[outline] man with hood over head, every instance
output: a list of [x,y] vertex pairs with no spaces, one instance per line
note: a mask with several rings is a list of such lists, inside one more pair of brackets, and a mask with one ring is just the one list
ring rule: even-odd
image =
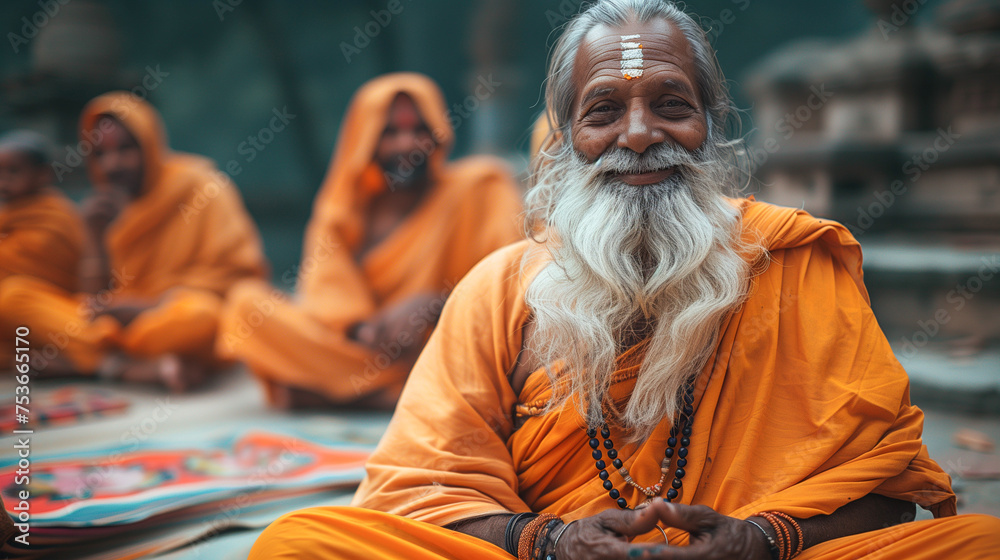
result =
[[205,157],[171,151],[160,116],[150,104],[126,92],[115,92],[96,97],[84,108],[80,123],[81,144],[90,148],[85,163],[94,191],[82,204],[86,233],[76,292],[46,280],[22,277],[7,280],[0,305],[0,315],[6,321],[29,327],[33,348],[39,351],[33,366],[47,374],[80,374],[120,380],[161,383],[178,392],[196,384],[218,363],[213,351],[223,297],[232,285],[240,279],[265,277],[268,271],[259,235],[235,186]]
[[454,137],[440,89],[427,76],[399,72],[374,79],[357,91],[345,116],[331,166],[314,203],[312,217],[308,223],[294,301],[290,301],[278,290],[260,282],[244,282],[233,290],[224,313],[217,348],[220,355],[245,361],[263,382],[271,402],[280,407],[348,405],[392,408],[416,357],[430,333],[452,288],[483,256],[520,238],[521,195],[512,175],[501,161],[483,155],[445,162]]

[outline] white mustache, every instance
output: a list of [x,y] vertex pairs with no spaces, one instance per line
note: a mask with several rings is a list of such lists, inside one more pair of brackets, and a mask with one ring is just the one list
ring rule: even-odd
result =
[[692,153],[681,147],[665,143],[651,145],[645,152],[639,153],[627,148],[613,147],[600,156],[594,163],[597,170],[603,175],[637,174],[659,171],[670,168],[677,168],[680,172],[699,164],[701,160],[696,153]]

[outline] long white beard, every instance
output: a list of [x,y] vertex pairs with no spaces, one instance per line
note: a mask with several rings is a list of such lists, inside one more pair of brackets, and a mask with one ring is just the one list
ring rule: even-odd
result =
[[[590,165],[568,147],[538,173],[538,181],[527,197],[528,220],[545,228],[542,245],[554,259],[534,278],[525,296],[533,315],[532,350],[545,365],[563,363],[562,369],[547,368],[556,391],[551,407],[559,407],[575,394],[579,408],[591,426],[600,424],[611,400],[606,398],[619,354],[640,337],[651,336],[633,392],[624,410],[610,410],[636,441],[645,439],[662,420],[675,418],[685,382],[701,370],[714,348],[722,319],[744,301],[749,287],[750,268],[745,257],[762,249],[741,242],[741,212],[725,197],[730,167],[710,153],[691,153],[661,142],[642,154],[615,148]],[[677,172],[660,184],[635,187],[614,178],[612,174],[655,170],[676,165]]]

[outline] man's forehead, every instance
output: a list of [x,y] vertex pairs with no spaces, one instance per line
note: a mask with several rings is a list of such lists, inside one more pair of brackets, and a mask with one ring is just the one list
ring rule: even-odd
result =
[[663,19],[655,19],[645,22],[632,21],[620,26],[597,25],[588,32],[581,44],[574,69],[574,77],[580,85],[600,76],[615,75],[623,79],[644,77],[646,72],[636,72],[635,69],[645,70],[654,65],[668,65],[686,76],[694,84],[694,61],[691,45],[681,30],[671,23]]
[[393,126],[400,128],[406,128],[418,126],[423,121],[416,105],[412,98],[404,94],[400,94],[394,100],[390,108],[389,123]]
[[122,122],[115,118],[110,116],[103,116],[97,121],[96,128],[102,133],[96,143],[104,145],[127,145],[138,144],[136,138],[126,126]]

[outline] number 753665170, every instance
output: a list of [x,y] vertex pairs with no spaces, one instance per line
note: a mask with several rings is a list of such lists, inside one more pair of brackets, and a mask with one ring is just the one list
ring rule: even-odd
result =
[[30,358],[30,345],[28,339],[31,331],[25,326],[20,326],[15,329],[15,359],[15,369],[18,375],[14,378],[17,384],[15,388],[15,400],[16,412],[18,420],[24,419],[25,424],[27,420],[28,410],[26,406],[30,403],[29,396],[30,390],[28,384],[29,380]]

